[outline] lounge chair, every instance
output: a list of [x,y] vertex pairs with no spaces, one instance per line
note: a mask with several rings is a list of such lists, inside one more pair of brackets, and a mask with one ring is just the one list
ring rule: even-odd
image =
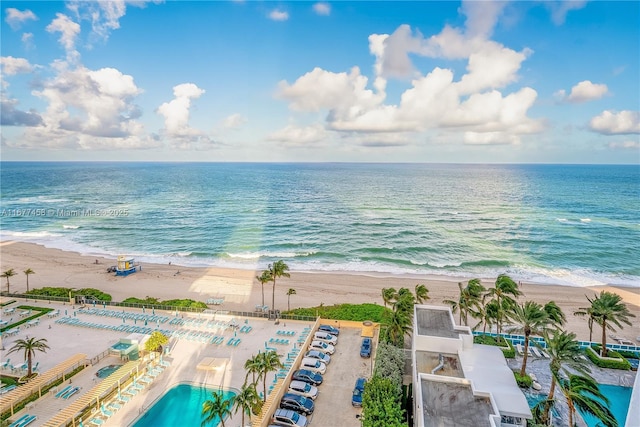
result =
[[532,346],[533,347],[529,347],[533,353],[536,357],[542,357],[542,355],[536,347]]
[[101,426],[105,421],[100,418],[99,418],[95,417],[97,418],[93,418],[87,422],[90,424],[98,426]]
[[520,344],[516,344],[516,349],[519,355],[524,355],[524,351],[522,345]]
[[69,385],[63,389],[55,394],[55,397],[58,398],[62,397],[65,394],[73,387]]
[[0,364],[0,368],[4,369],[8,367],[9,365],[10,367],[10,359],[8,359]]

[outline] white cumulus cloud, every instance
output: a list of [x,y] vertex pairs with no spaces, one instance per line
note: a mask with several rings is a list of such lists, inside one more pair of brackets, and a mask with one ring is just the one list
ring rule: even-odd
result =
[[240,114],[236,113],[226,117],[222,122],[222,127],[226,129],[235,129],[240,127],[247,122],[247,119]]
[[329,3],[323,2],[318,2],[313,5],[313,9],[316,14],[324,16],[329,16],[331,12],[331,7]]
[[75,51],[75,47],[76,39],[81,30],[81,26],[66,15],[61,13],[57,13],[55,18],[46,28],[47,31],[51,33],[59,32],[60,36],[59,43],[63,46],[67,53],[71,53]]
[[37,20],[37,17],[31,10],[27,9],[23,11],[13,8],[7,8],[5,11],[6,14],[5,21],[13,30],[18,30],[22,25],[24,23],[30,20]]
[[271,134],[267,138],[267,140],[279,142],[294,145],[300,145],[313,143],[321,141],[326,138],[327,132],[320,124],[311,125],[311,126],[301,127],[293,125],[289,125],[282,129]]
[[4,75],[10,76],[18,74],[29,73],[33,71],[33,67],[26,58],[17,58],[10,56],[0,57],[0,64],[2,71]]
[[197,99],[205,93],[205,90],[192,83],[183,83],[173,87],[174,100],[161,104],[156,112],[164,118],[164,134],[169,138],[171,147],[176,149],[187,150],[191,149],[202,150],[208,150],[216,147],[219,144],[202,131],[193,127],[189,124],[190,112],[192,105],[192,100]]
[[589,123],[591,130],[605,135],[628,134],[640,134],[640,111],[634,111],[626,110],[617,112],[605,110],[598,116],[592,118]]
[[268,15],[269,19],[276,21],[285,21],[289,19],[289,12],[278,9],[273,9]]
[[[564,99],[568,102],[573,103],[583,103],[601,98],[608,94],[608,88],[606,84],[595,84],[588,80],[580,82],[572,87],[570,94]],[[560,94],[564,94],[564,91],[561,91]]]

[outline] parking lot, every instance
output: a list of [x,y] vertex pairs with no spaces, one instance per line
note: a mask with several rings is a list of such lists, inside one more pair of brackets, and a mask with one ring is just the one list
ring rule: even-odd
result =
[[[351,405],[352,392],[357,378],[364,377],[368,379],[371,375],[372,363],[372,358],[360,358],[361,328],[340,328],[340,334],[338,338],[338,343],[335,348],[335,352],[331,357],[331,363],[328,365],[323,384],[319,388],[319,395],[315,402],[316,406],[310,426],[327,426],[358,427],[362,426],[356,415],[362,412],[361,408],[356,408]],[[372,354],[375,354],[375,343]]]

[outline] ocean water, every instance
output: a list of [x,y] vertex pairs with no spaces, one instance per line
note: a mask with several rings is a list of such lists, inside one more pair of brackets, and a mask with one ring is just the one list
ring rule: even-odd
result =
[[640,170],[639,166],[567,165],[352,164],[104,163],[2,163],[1,167],[0,238],[32,242],[93,255],[133,255],[139,261],[194,266],[213,266],[261,269],[274,260],[283,259],[293,270],[336,271],[476,277],[492,277],[505,272],[517,280],[575,286],[606,284],[640,287]]

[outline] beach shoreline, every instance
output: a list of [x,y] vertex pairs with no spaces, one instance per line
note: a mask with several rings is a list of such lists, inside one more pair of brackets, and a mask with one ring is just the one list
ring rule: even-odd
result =
[[[29,275],[29,289],[46,287],[96,288],[111,295],[116,302],[131,297],[143,298],[151,297],[163,300],[189,298],[202,301],[212,298],[224,298],[224,304],[214,307],[225,310],[253,311],[256,305],[262,305],[261,287],[255,277],[263,271],[230,268],[212,267],[190,267],[168,264],[141,263],[142,270],[126,277],[118,277],[106,271],[107,267],[115,264],[115,259],[50,248],[34,243],[11,241],[1,241],[0,246],[0,271],[14,269],[16,273],[10,280],[11,291],[17,293],[26,292],[26,278],[23,271],[30,267],[36,273]],[[442,304],[445,299],[458,299],[458,281],[467,282],[471,277],[404,275],[379,273],[307,271],[293,270],[290,278],[279,278],[276,282],[275,307],[286,311],[288,300],[286,293],[289,288],[297,290],[290,298],[291,308],[346,303],[374,303],[382,305],[381,290],[388,287],[413,289],[416,284],[424,284],[429,290],[429,304]],[[518,301],[532,300],[543,304],[553,299],[562,309],[567,317],[566,329],[577,334],[578,339],[586,340],[590,337],[586,319],[574,316],[573,312],[589,305],[586,296],[591,297],[603,289],[618,293],[629,306],[630,311],[640,318],[640,289],[633,287],[605,286],[577,287],[526,282],[519,287],[525,294]],[[640,335],[640,322],[635,322],[616,334],[635,341]],[[272,283],[264,285],[264,304],[271,306]],[[483,285],[488,288],[492,286],[495,278],[481,278]],[[594,327],[593,339],[598,342],[602,330]],[[0,285],[2,290],[6,292],[6,279]]]

